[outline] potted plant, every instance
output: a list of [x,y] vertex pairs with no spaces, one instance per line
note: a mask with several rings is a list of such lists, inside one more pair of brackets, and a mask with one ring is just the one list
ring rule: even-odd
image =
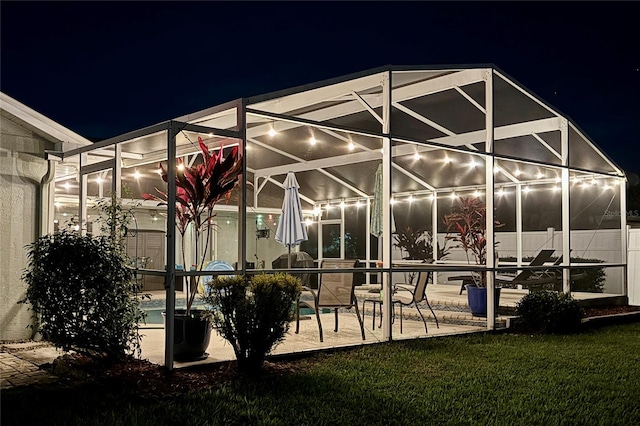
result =
[[[477,265],[486,265],[487,250],[486,229],[486,207],[483,201],[476,197],[462,197],[457,200],[450,214],[445,215],[444,221],[448,235],[444,239],[457,242],[459,247],[464,250],[468,263],[473,259]],[[480,316],[486,316],[487,297],[486,292],[486,271],[478,274],[472,274],[475,285],[467,285],[468,304],[473,315]],[[495,288],[495,305],[498,306],[499,302],[500,288]],[[504,226],[499,222],[494,220],[494,227]]]
[[[394,247],[400,248],[404,260],[427,260],[433,259],[432,234],[427,230],[422,228],[415,230],[411,227],[407,227],[402,230],[394,234]],[[438,259],[443,259],[447,257],[449,253],[447,246],[447,240],[446,238],[442,247],[438,244],[437,251]],[[409,282],[413,282],[416,273],[409,273]]]
[[[184,164],[180,158],[177,159],[178,166],[175,179],[176,193],[176,225],[181,237],[182,266],[186,269],[189,264],[199,271],[203,269],[208,251],[212,231],[215,205],[222,200],[228,201],[242,171],[242,160],[237,147],[232,148],[225,157],[223,146],[217,151],[211,152],[199,136],[198,140],[203,162],[191,166]],[[211,328],[203,310],[196,310],[192,308],[202,277],[195,276],[186,281],[187,290],[186,309],[175,311],[174,356],[176,360],[192,360],[206,357],[205,351],[209,342]],[[193,259],[187,261],[185,251],[185,235],[189,230],[193,233],[195,248]],[[167,194],[155,188],[159,195],[143,194],[144,199],[159,201],[159,205],[166,205],[168,201]],[[168,183],[168,172],[161,162],[159,168],[163,180]],[[204,247],[201,247],[203,234],[206,234]]]

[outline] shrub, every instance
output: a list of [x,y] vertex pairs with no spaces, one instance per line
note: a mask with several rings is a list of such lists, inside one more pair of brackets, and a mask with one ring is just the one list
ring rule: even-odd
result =
[[65,351],[72,350],[97,358],[122,359],[132,353],[140,354],[140,337],[138,333],[138,322],[144,318],[139,306],[140,299],[137,295],[133,270],[127,267],[128,261],[122,250],[108,237],[82,236],[70,230],[63,230],[55,234],[42,237],[27,247],[28,253],[28,265],[22,277],[27,284],[26,298],[20,303],[30,303],[34,315],[35,323],[32,327],[40,331],[44,338]]
[[579,331],[584,311],[577,301],[570,296],[564,293],[547,290],[537,292],[531,293],[523,297],[516,305],[515,313],[519,318],[518,324],[523,330],[532,332],[553,333],[564,334]]
[[301,293],[301,284],[299,279],[288,274],[278,273],[276,274],[262,274],[251,277],[239,276],[230,277],[220,276],[213,279],[202,297],[203,301],[211,306],[210,314],[211,320],[218,333],[232,345],[236,356],[239,372],[253,374],[259,371],[266,357],[276,345],[282,341],[289,328],[289,324],[293,319],[293,304]]

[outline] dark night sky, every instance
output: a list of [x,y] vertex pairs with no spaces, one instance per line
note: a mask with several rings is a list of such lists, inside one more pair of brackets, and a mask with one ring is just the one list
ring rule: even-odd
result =
[[106,138],[241,97],[252,96],[385,65],[494,64],[569,117],[627,171],[640,170],[637,144],[640,131],[640,48],[635,40],[639,40],[638,3],[554,2],[521,3],[485,2],[326,2],[314,3],[292,2],[193,2],[189,3],[153,2],[128,3],[106,2],[1,2],[1,91],[86,137]]

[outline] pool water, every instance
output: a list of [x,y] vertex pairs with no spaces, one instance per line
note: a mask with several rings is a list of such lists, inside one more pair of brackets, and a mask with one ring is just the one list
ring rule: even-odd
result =
[[[146,325],[153,325],[164,324],[164,319],[161,313],[165,311],[165,308],[145,308],[144,310],[147,315],[145,321]],[[300,309],[300,316],[307,316],[314,315],[314,310],[310,308],[304,307]],[[329,313],[331,309],[325,308],[320,308],[320,314]]]

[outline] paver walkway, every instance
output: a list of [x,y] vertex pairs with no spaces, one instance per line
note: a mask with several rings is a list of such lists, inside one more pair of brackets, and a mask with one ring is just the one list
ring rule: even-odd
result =
[[51,362],[62,353],[45,342],[27,342],[25,343],[9,343],[0,345],[0,389],[6,389],[21,386],[52,382],[58,378],[40,367]]

